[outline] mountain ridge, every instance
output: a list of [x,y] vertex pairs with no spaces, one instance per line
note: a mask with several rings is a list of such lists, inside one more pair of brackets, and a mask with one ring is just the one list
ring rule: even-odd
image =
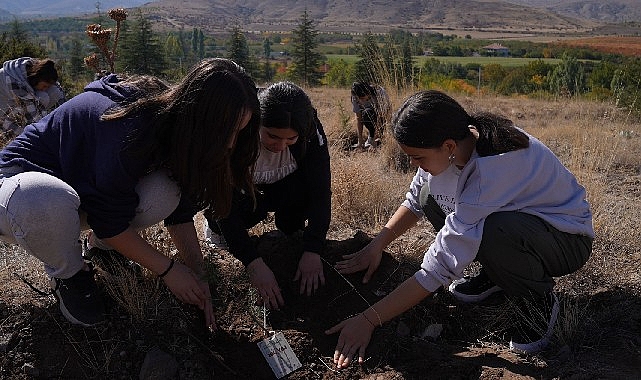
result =
[[[210,32],[228,31],[233,25],[249,31],[287,31],[297,24],[302,14],[306,9],[321,31],[372,32],[385,32],[392,28],[401,28],[411,30],[501,30],[507,33],[524,33],[533,32],[569,34],[587,32],[617,22],[641,21],[641,0],[613,0],[605,4],[600,0],[412,0],[401,2],[394,1],[336,0],[194,0],[188,1],[166,0],[99,0],[101,13],[115,7],[130,8],[140,6],[158,28],[188,28],[197,27]],[[64,12],[96,14],[96,3],[83,0],[51,0],[43,4],[41,0],[0,0],[0,21],[7,21],[19,16],[32,19],[61,16]]]
[[[223,30],[236,25],[241,25],[243,29],[261,31],[270,30],[291,29],[291,25],[295,25],[304,11],[308,12],[311,18],[316,21],[320,30],[361,32],[368,31],[385,31],[393,28],[416,29],[502,29],[518,31],[539,30],[573,32],[579,32],[589,30],[597,26],[595,22],[554,13],[544,9],[530,7],[506,1],[494,0],[424,0],[399,2],[355,0],[325,0],[312,2],[293,0],[193,0],[187,3],[178,3],[174,0],[159,0],[142,6],[159,21],[174,25],[196,26],[209,31]],[[213,23],[211,15],[216,15]]]

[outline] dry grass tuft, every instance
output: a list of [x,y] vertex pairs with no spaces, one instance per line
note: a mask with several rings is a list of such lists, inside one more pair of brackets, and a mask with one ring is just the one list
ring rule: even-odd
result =
[[384,224],[398,207],[402,201],[408,185],[411,180],[411,175],[395,173],[390,171],[386,172],[377,163],[380,158],[376,152],[364,152],[356,154],[346,154],[333,148],[331,153],[332,187],[332,224],[337,228],[348,226],[371,230]]

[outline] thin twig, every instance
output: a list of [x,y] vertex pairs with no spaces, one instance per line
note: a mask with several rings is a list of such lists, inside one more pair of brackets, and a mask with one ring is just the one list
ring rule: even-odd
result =
[[37,288],[31,283],[23,276],[15,272],[11,273],[17,277],[21,280],[33,290],[33,291],[42,296],[46,296],[47,297],[53,294],[52,290],[51,292],[45,292]]
[[321,258],[322,262],[323,261],[339,275],[356,293],[368,306],[368,307],[372,307],[372,306],[369,302],[356,288],[351,282],[330,264],[327,260],[322,257]]

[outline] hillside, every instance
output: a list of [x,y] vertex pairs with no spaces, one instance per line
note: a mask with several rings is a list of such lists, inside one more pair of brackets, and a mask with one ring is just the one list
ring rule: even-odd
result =
[[604,22],[637,22],[641,21],[641,2],[637,0],[611,0],[609,1],[597,0],[508,0],[514,3],[542,8],[556,13],[578,18]]
[[399,2],[355,0],[350,1],[340,0],[311,2],[295,0],[250,0],[246,1],[196,0],[179,4],[174,0],[159,0],[144,6],[158,21],[168,26],[195,26],[213,32],[226,29],[233,25],[243,25],[244,29],[261,31],[268,30],[290,30],[296,23],[305,9],[317,23],[320,30],[329,31],[333,30],[359,32],[370,31],[374,32],[385,31],[393,27],[416,30],[429,29],[505,30],[517,33],[537,31],[542,32],[575,33],[590,30],[598,24],[593,22],[556,14],[547,10],[496,0],[426,0]]

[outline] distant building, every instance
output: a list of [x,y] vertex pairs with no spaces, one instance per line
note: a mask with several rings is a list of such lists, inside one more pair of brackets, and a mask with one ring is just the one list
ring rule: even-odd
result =
[[509,55],[509,49],[506,47],[498,43],[494,43],[483,47],[482,48],[488,55],[501,56],[505,56],[505,57]]

